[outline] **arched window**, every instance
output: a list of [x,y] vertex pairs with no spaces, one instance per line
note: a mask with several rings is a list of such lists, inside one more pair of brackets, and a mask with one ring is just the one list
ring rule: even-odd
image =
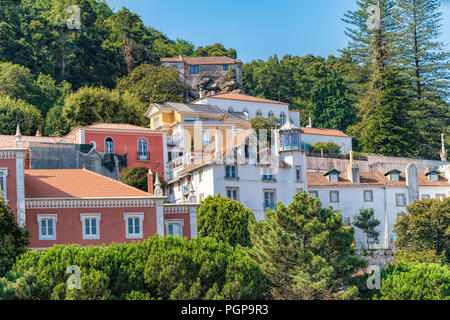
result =
[[138,160],[149,160],[148,153],[148,147],[147,140],[144,138],[140,138],[138,141]]
[[280,115],[280,124],[281,126],[285,124],[286,122],[286,115],[283,111]]
[[114,142],[112,138],[111,137],[107,137],[105,140],[105,153],[114,153]]
[[257,110],[256,115],[256,116],[260,117],[264,116],[263,115],[261,110]]
[[274,115],[275,114],[271,111],[269,111],[268,116],[268,118],[272,118]]

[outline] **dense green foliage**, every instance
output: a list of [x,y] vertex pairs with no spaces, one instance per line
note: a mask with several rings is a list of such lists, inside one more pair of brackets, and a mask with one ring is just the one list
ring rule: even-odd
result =
[[322,151],[322,149],[324,153],[335,154],[339,154],[340,152],[340,146],[336,144],[331,141],[327,142],[318,142],[313,145],[310,145],[309,147],[311,152],[316,152],[318,153]]
[[117,91],[101,87],[100,88],[90,87],[83,87],[68,96],[65,100],[64,106],[62,110],[62,116],[66,119],[68,124],[71,129],[78,126],[88,125],[101,122],[112,123],[124,123],[142,126],[146,124],[144,113],[143,105],[139,102],[137,98],[127,92],[122,95]]
[[380,293],[378,299],[383,300],[450,300],[450,270],[448,265],[444,266],[437,264],[409,262],[411,263],[401,263],[397,265],[391,265],[382,270],[381,277],[382,276]]
[[[139,189],[146,192],[148,191],[148,175],[149,169],[144,166],[135,166],[133,167],[129,167],[122,170],[119,175],[119,181],[120,181],[135,188]],[[164,191],[166,187],[166,183],[159,174],[158,177],[161,183],[161,187]],[[155,182],[156,176],[156,172],[152,170],[153,177],[153,181]]]
[[430,256],[430,250],[435,252],[438,261],[440,255],[450,264],[450,198],[446,198],[442,201],[438,199],[429,199],[416,202],[407,207],[408,214],[403,215],[397,219],[394,230],[397,236],[395,246],[399,249],[402,256],[409,256],[415,253],[428,252],[426,256]]
[[255,220],[253,213],[239,202],[219,195],[214,196],[210,196],[203,200],[197,212],[198,224],[198,233],[200,237],[209,237],[226,242],[233,246],[240,245],[244,247],[250,246],[250,234],[248,229],[250,222]]
[[148,107],[150,103],[177,102],[185,102],[184,96],[186,89],[179,79],[179,74],[175,69],[162,66],[158,67],[146,64],[142,64],[134,69],[130,74],[120,80],[116,89],[122,93],[128,91],[138,98],[140,102],[145,106]]
[[0,94],[0,134],[14,135],[16,132],[17,123],[20,125],[21,133],[24,135],[34,135],[38,129],[44,122],[41,112],[35,107],[22,100],[17,100]]
[[354,235],[354,230],[343,227],[341,214],[331,209],[322,208],[320,201],[303,192],[295,195],[290,205],[286,207],[280,202],[277,206],[275,211],[267,210],[265,221],[251,224],[251,240],[253,246],[249,253],[260,265],[271,281],[270,288],[271,298],[276,299],[352,299],[357,293],[357,288],[346,286],[352,274],[365,265],[365,261],[358,257],[352,247]]
[[353,225],[358,228],[362,230],[366,235],[366,239],[367,249],[370,249],[370,241],[378,242],[379,232],[376,228],[381,222],[374,217],[374,209],[361,208],[358,215],[353,218]]
[[28,229],[20,228],[17,223],[14,214],[10,211],[10,207],[4,201],[3,196],[0,199],[0,277],[3,277],[11,268],[15,262],[17,257],[26,252],[26,248],[29,243],[29,234]]
[[[30,251],[20,257],[6,278],[0,279],[0,299],[74,299],[81,300],[114,299],[243,299],[264,299],[266,290],[266,280],[258,265],[246,256],[242,250],[209,238],[188,240],[179,238],[155,236],[141,243],[123,244],[113,244],[106,247],[93,246],[83,247],[74,245],[66,246],[55,246],[42,252]],[[80,289],[69,289],[66,283],[69,277],[65,270],[74,264],[80,268]]]

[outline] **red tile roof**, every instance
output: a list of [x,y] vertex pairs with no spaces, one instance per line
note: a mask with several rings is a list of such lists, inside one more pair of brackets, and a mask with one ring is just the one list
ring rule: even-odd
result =
[[[235,93],[222,93],[205,97],[206,98],[222,99],[229,100],[247,101],[249,102],[266,103],[275,104],[288,105],[288,103],[273,100],[256,97],[250,95]],[[191,103],[194,103],[203,99],[203,98],[192,101]]]
[[115,180],[85,169],[63,169],[59,170],[25,170],[25,198],[110,198],[133,197],[150,197],[150,194],[127,185]]
[[[54,143],[63,142],[63,138],[59,137],[46,137],[26,136],[22,136],[22,140],[23,146],[24,148],[28,148],[30,142],[45,142]],[[0,146],[7,148],[14,148],[16,139],[15,135],[0,135]]]
[[349,136],[342,132],[342,131],[334,129],[310,128],[312,127],[301,127],[301,128],[305,134],[324,135],[331,136],[344,137],[349,138]]
[[[222,56],[216,56],[214,57],[183,57],[184,62],[189,65],[216,65],[216,64],[220,65],[227,64],[242,63],[241,61],[233,59],[228,57]],[[160,62],[166,62],[171,63],[182,62],[182,61],[180,57],[173,57],[171,58],[162,58],[161,57]]]
[[151,129],[134,125],[129,124],[109,123],[96,123],[98,124],[89,125],[84,127],[84,128],[95,129],[110,129],[129,130],[140,130],[156,132],[156,131]]
[[[405,174],[400,174],[400,181],[391,181],[382,173],[360,173],[360,184],[352,183],[347,177],[346,173],[341,173],[339,176],[339,182],[330,182],[327,178],[323,172],[308,172],[307,181],[308,179],[308,186],[334,186],[332,185],[341,186],[362,185],[385,186],[383,185],[392,186],[406,186],[406,179]],[[418,180],[419,186],[450,186],[450,182],[449,182],[442,173],[439,181],[433,181],[429,180],[425,173],[418,173]]]

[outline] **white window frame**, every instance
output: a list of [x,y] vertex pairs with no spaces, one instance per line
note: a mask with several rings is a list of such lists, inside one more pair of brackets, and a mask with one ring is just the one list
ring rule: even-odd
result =
[[335,173],[330,174],[328,175],[330,183],[331,182],[339,182],[339,175]]
[[[396,193],[396,206],[399,207],[406,207],[407,205],[406,198],[406,194],[402,193],[398,193],[397,195]],[[400,204],[399,200],[402,196],[404,200],[404,205]]]
[[[239,192],[239,187],[226,187],[226,196],[230,199],[234,200],[239,201],[240,197]],[[228,197],[228,191],[231,191],[231,196],[233,193],[233,191],[236,191],[236,199],[233,199],[233,197]]]
[[180,224],[180,238],[183,238],[183,231],[184,223],[184,219],[166,219],[165,222],[165,232],[166,236],[169,236],[169,225],[172,224]]
[[[340,198],[339,191],[337,190],[330,190],[329,197],[330,195],[330,203],[338,203],[340,202]],[[337,201],[333,201],[333,199],[332,194],[336,194],[337,196]]]
[[[143,229],[144,213],[140,212],[127,212],[125,213],[124,214],[124,219],[125,223],[126,237],[128,239],[142,239],[143,237]],[[128,218],[138,218],[139,220],[139,231],[141,231],[137,234],[134,233],[130,234],[129,231]]]
[[5,204],[6,203],[8,203],[7,190],[7,182],[8,172],[8,168],[0,168],[0,175],[3,176],[3,185],[0,186],[1,187],[1,191],[0,196],[4,195]]
[[[301,166],[297,166],[296,169],[296,182],[299,183],[303,183],[302,167]],[[298,173],[300,174],[297,174]]]
[[[373,202],[374,200],[373,194],[373,190],[363,190],[363,194],[364,202]],[[369,201],[366,197],[366,194],[370,194],[370,198]]]
[[[39,240],[56,240],[56,228],[57,218],[57,214],[38,214],[37,216],[38,230],[39,228],[38,234],[39,232]],[[49,236],[50,235],[42,235],[42,226],[41,224],[42,220],[53,220],[53,235]]]
[[[105,153],[109,153],[114,154],[115,150],[115,144],[114,139],[110,136],[106,137],[105,136],[104,145],[104,151]],[[107,139],[111,139],[112,140],[111,144],[112,142],[112,152],[107,152]]]
[[202,146],[209,146],[211,143],[211,138],[210,131],[208,130],[204,130],[206,131],[202,131]]
[[[80,215],[80,219],[82,223],[82,238],[86,240],[99,239],[100,239],[100,230],[101,214],[99,213],[83,213],[81,214]],[[86,231],[85,226],[85,220],[87,219],[96,219],[96,229],[97,233],[94,235],[88,235],[84,232]]]

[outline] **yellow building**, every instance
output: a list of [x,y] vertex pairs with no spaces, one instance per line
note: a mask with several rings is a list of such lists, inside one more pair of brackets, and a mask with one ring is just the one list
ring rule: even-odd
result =
[[145,115],[150,119],[150,129],[165,131],[167,135],[167,144],[170,152],[179,152],[210,153],[218,150],[224,147],[235,139],[236,135],[251,128],[253,123],[245,119],[245,114],[235,113],[229,113],[215,106],[194,104],[178,103],[166,102],[168,103],[155,103],[150,106]]

